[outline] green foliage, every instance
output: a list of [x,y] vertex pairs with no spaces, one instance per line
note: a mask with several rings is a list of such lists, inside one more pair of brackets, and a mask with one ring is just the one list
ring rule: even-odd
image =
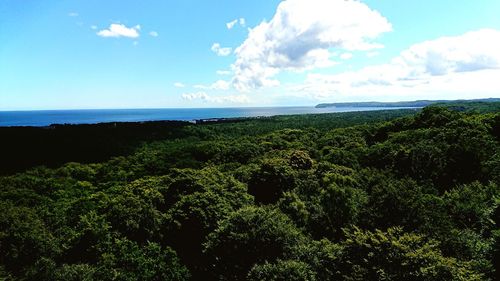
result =
[[95,280],[94,276],[96,273],[96,267],[88,264],[64,264],[54,272],[53,276],[53,280],[58,281],[90,281]]
[[311,226],[318,236],[333,239],[340,237],[341,229],[350,225],[356,225],[358,217],[367,200],[367,197],[363,190],[347,186],[340,186],[334,183],[333,183],[321,191],[318,197],[318,212],[312,215],[312,219]]
[[401,128],[397,131],[390,133],[383,142],[379,142],[370,147],[363,161],[370,166],[391,170],[402,176],[410,176],[420,182],[431,183],[439,188],[441,192],[461,183],[469,183],[478,179],[483,180],[487,178],[486,169],[495,154],[497,144],[493,137],[488,131],[488,126],[485,121],[475,117],[465,118],[455,112],[440,108],[433,107],[425,110],[416,117],[410,128]]
[[293,260],[302,262],[307,264],[309,267],[316,274],[316,280],[342,280],[339,276],[339,264],[343,248],[341,245],[332,243],[329,239],[323,239],[321,240],[314,240],[295,246],[292,256]]
[[56,242],[54,238],[47,228],[43,221],[39,218],[34,210],[24,207],[17,207],[8,202],[2,202],[0,205],[0,264],[11,273],[18,276],[24,273],[37,262],[40,258],[53,256],[54,252],[59,250]]
[[278,260],[275,264],[265,263],[261,265],[257,265],[252,268],[248,275],[248,280],[253,281],[258,281],[262,280],[275,281],[285,280],[294,281],[313,281],[317,280],[314,271],[312,271],[309,265],[305,263],[291,260],[284,261]]
[[[469,108],[429,107],[420,111],[410,110],[278,117],[234,120],[198,124],[176,123],[158,123],[55,127],[50,129],[17,128],[1,140],[9,146],[0,164],[0,180],[0,280],[323,280],[499,280],[500,226],[500,114],[494,111],[496,107],[480,103]],[[40,144],[24,151],[22,136],[55,141],[49,145]],[[12,174],[37,164],[56,168],[39,167]],[[9,151],[21,151],[17,159]]]
[[131,241],[124,239],[114,239],[103,245],[103,253],[97,265],[97,269],[94,276],[95,280],[142,280],[146,281],[175,280],[188,280],[189,274],[187,270],[184,266],[180,265],[175,253],[169,248],[164,249],[156,243],[148,243],[142,247]]
[[224,280],[242,280],[247,274],[254,264],[268,261],[272,261],[285,256],[292,251],[292,248],[304,239],[301,232],[295,227],[288,217],[281,213],[279,210],[267,207],[247,207],[237,211],[227,219],[221,222],[220,226],[210,235],[206,245],[206,250],[211,257],[214,266],[213,270],[218,276]]
[[111,225],[113,229],[125,235],[130,239],[141,243],[145,241],[157,240],[161,238],[161,225],[163,224],[164,216],[161,211],[165,202],[162,192],[166,192],[161,179],[140,179],[124,186],[118,185],[107,190],[113,195],[100,202],[104,206],[100,206],[105,212],[106,219]]
[[491,248],[490,257],[494,266],[495,266],[494,271],[492,274],[494,280],[499,280],[500,276],[500,270],[497,265],[500,264],[500,198],[496,197],[495,208],[492,216],[495,226],[492,232],[492,236],[493,244]]
[[346,232],[346,240],[341,243],[343,249],[339,264],[341,279],[346,280],[482,280],[482,276],[471,270],[469,264],[459,262],[452,258],[443,257],[435,242],[429,241],[420,235],[403,232],[400,228],[391,228],[384,232],[380,231],[372,232],[364,231],[356,228]]
[[481,232],[490,230],[494,223],[491,219],[496,206],[495,198],[500,198],[500,187],[496,184],[492,183],[485,185],[475,182],[476,183],[458,186],[445,194],[444,197],[447,209],[452,221],[458,229],[469,228]]
[[204,242],[208,234],[216,229],[219,222],[226,218],[236,210],[242,207],[254,203],[249,195],[245,193],[245,187],[238,185],[232,190],[226,187],[217,190],[212,186],[205,187],[205,190],[184,196],[169,209],[166,229],[167,237],[167,243],[173,248],[179,252],[184,263],[190,266],[193,276],[200,279],[206,269],[206,258],[202,252]]
[[294,188],[295,186],[295,171],[285,159],[279,158],[271,158],[269,159],[265,159],[259,166],[258,170],[253,173],[248,184],[249,186],[249,193],[253,195],[257,202],[267,204],[276,202],[281,197],[283,193]]

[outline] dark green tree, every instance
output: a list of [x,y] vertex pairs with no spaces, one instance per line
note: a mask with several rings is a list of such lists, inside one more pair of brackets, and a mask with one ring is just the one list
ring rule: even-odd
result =
[[245,207],[231,215],[228,219],[224,220],[214,232],[210,234],[206,246],[206,252],[211,258],[213,266],[212,272],[220,279],[225,280],[243,280],[254,265],[267,262],[272,262],[280,258],[284,258],[296,246],[304,240],[302,233],[296,228],[288,217],[276,209],[268,207]]

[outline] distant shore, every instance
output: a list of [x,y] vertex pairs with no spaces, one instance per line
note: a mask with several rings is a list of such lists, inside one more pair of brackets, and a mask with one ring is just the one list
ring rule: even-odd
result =
[[45,127],[57,124],[71,124],[73,125],[84,124],[144,122],[153,121],[181,121],[194,123],[223,122],[228,119],[257,118],[285,115],[293,115],[316,114],[349,112],[404,109],[393,106],[385,108],[380,106],[374,107],[349,107],[345,106],[341,108],[332,107],[320,108],[312,106],[300,106],[295,107],[270,107],[238,108],[211,108],[175,109],[171,108],[165,109],[127,109],[73,110],[55,110],[33,111],[0,111],[0,127]]
[[388,102],[356,102],[334,103],[323,103],[316,105],[316,108],[333,108],[331,107],[340,108],[349,107],[353,108],[360,107],[383,107],[387,108],[394,107],[424,107],[432,105],[445,104],[473,103],[476,102],[500,102],[500,98],[489,98],[485,99],[461,100],[422,100],[410,101]]

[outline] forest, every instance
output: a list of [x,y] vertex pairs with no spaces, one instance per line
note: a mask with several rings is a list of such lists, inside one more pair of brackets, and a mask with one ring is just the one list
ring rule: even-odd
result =
[[170,280],[307,280],[311,281],[330,280],[500,280],[500,103],[478,103],[415,109],[226,120],[222,122],[175,122],[121,123],[90,125],[56,125],[45,128],[0,128],[0,277],[1,281],[20,280],[88,281],[95,280],[151,281]]

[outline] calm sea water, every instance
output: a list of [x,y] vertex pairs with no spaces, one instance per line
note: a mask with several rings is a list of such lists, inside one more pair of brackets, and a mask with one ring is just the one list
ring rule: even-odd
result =
[[218,118],[252,117],[281,115],[304,114],[311,114],[341,112],[365,111],[389,109],[397,109],[399,108],[363,107],[324,108],[304,107],[260,107],[258,108],[216,108],[182,109],[120,109],[98,110],[57,110],[35,111],[0,111],[0,126],[47,126],[53,124],[91,124],[107,122],[131,122],[146,121],[173,120],[188,121],[201,119]]

